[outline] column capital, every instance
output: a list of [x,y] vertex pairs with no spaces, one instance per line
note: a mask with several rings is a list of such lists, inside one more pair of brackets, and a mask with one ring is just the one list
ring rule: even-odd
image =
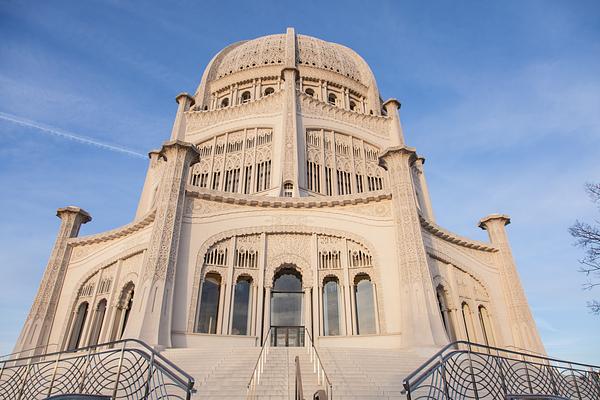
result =
[[[194,153],[195,157],[199,157],[199,153],[195,145],[191,143],[176,139],[175,140],[171,140],[164,142],[158,154],[159,158],[163,158],[163,159],[167,160],[167,154],[173,150],[177,150],[186,149]],[[150,155],[157,151],[149,152]]]
[[379,165],[387,170],[389,167],[389,162],[393,157],[400,156],[406,156],[412,163],[417,157],[416,149],[408,146],[401,145],[399,146],[393,146],[386,148],[383,152],[379,157]]
[[71,214],[75,214],[81,216],[81,224],[84,224],[92,220],[92,218],[90,214],[82,208],[74,206],[65,206],[67,207],[58,208],[56,214],[61,220],[64,220],[66,215]]
[[487,230],[489,226],[493,223],[499,223],[503,226],[510,224],[511,220],[508,215],[495,213],[487,216],[481,219],[478,224],[479,227],[484,230]]
[[383,104],[384,109],[388,112],[388,115],[390,115],[390,112],[398,111],[401,107],[401,102],[394,98],[389,98],[391,99],[386,100]]
[[175,98],[176,102],[179,104],[181,104],[183,102],[189,101],[190,104],[193,104],[195,101],[195,99],[190,95],[186,92],[180,92]]

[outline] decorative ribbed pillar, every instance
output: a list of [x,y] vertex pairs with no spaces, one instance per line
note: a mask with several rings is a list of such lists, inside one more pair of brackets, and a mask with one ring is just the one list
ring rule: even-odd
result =
[[516,268],[505,227],[510,223],[510,219],[507,215],[493,214],[480,220],[479,227],[487,231],[491,243],[500,250],[494,254],[496,264],[500,270],[505,303],[507,307],[513,341],[515,346],[541,353],[546,353],[528,304],[527,299]]
[[400,281],[399,288],[401,301],[398,310],[402,322],[403,342],[404,346],[417,345],[429,346],[443,344],[447,342],[446,336],[439,313],[431,275],[428,265],[415,198],[410,166],[416,156],[415,150],[405,146],[389,147],[380,157],[380,162],[388,171],[389,186],[392,194],[392,204],[397,246],[397,256]]
[[177,140],[164,143],[159,156],[165,161],[164,170],[157,194],[156,213],[147,253],[144,260],[140,282],[141,290],[135,292],[142,294],[140,308],[134,307],[141,314],[134,316],[132,327],[127,329],[127,333],[144,341],[151,345],[171,347],[171,325],[173,290],[179,244],[179,240],[185,201],[185,188],[190,166],[198,160],[198,153],[196,147],[189,143]]
[[[71,251],[68,245],[68,240],[78,235],[81,225],[91,221],[91,216],[81,208],[72,206],[58,209],[56,215],[62,220],[51,255],[35,299],[14,350],[15,352],[47,345],[68,265]],[[35,353],[44,353],[46,349],[38,348]]]

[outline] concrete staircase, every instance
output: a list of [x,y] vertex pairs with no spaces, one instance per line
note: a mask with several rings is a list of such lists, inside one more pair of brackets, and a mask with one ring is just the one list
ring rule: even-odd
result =
[[256,347],[216,347],[214,348],[185,348],[167,349],[161,353],[179,367],[195,378],[195,387],[197,391],[192,399],[246,399],[247,385],[260,352],[260,348]]
[[264,370],[259,384],[254,394],[251,399],[269,400],[294,399],[295,389],[295,356],[299,357],[302,379],[304,395],[305,399],[312,399],[314,393],[320,389],[324,389],[324,387],[318,385],[316,373],[313,372],[313,366],[306,348],[300,347],[273,347],[269,349]]
[[402,383],[403,378],[417,368],[433,354],[435,350],[419,352],[409,350],[391,349],[341,348],[318,348],[325,369],[333,385],[333,398],[337,400],[354,399],[406,399],[405,395],[400,394],[403,388]]
[[[313,371],[313,366],[306,348],[300,347],[270,347],[268,353],[263,373],[252,397],[247,397],[247,385],[261,349],[257,347],[250,347],[218,348],[191,348],[167,349],[162,354],[196,379],[194,399],[239,399],[274,400],[294,399],[295,381],[295,356],[299,355],[305,400],[310,400],[318,389],[326,388],[317,384],[317,376]],[[333,385],[333,396],[334,400],[359,399],[406,399],[402,393],[402,379],[423,363],[435,350],[419,352],[412,350],[352,348],[319,348],[318,351],[327,374]]]

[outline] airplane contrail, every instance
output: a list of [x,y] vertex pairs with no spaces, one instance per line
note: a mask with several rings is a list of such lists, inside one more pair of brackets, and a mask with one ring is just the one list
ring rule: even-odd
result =
[[90,145],[107,150],[128,155],[133,157],[147,159],[147,156],[139,152],[115,145],[101,142],[97,140],[43,124],[11,114],[0,112],[0,119],[24,126],[36,129],[44,133],[85,144]]

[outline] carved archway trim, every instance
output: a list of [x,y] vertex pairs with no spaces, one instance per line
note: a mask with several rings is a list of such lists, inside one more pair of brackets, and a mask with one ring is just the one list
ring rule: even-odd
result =
[[[218,233],[206,239],[197,252],[190,301],[188,308],[187,332],[192,332],[197,308],[200,282],[205,273],[203,270],[204,254],[217,242],[236,236],[259,234],[264,233],[268,235],[277,234],[303,234],[310,235],[314,234],[331,236],[356,242],[367,248],[371,255],[373,267],[366,268],[366,272],[378,288],[381,281],[378,268],[379,262],[379,256],[373,244],[361,236],[348,232],[334,229],[311,226],[287,225],[267,225],[229,230]],[[385,334],[385,317],[383,296],[377,295],[377,304],[379,316],[380,332]],[[310,260],[301,260],[295,263],[303,274],[304,283],[306,274],[309,270],[312,284],[312,268]],[[272,283],[272,275],[268,275],[267,270],[268,264],[265,264],[265,287]],[[288,257],[281,263],[294,263],[292,258]],[[315,265],[314,274],[318,272]],[[231,267],[220,267],[224,270]],[[266,257],[265,253],[259,257]]]
[[[81,287],[91,278],[101,270],[108,267],[117,262],[134,256],[138,254],[143,253],[146,249],[146,243],[126,250],[114,256],[99,263],[88,271],[83,277],[79,279],[75,287],[75,292],[71,294],[67,317],[63,322],[62,333],[61,337],[66,337],[70,325],[71,315],[76,308],[79,298],[78,294]],[[115,290],[119,283],[115,280],[111,289],[111,293]]]

